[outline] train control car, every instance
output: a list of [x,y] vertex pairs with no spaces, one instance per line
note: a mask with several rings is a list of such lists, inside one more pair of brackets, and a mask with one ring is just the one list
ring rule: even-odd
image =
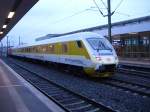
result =
[[118,58],[114,49],[107,39],[106,38],[95,33],[89,32],[82,32],[80,33],[72,34],[63,36],[55,37],[48,39],[36,42],[32,44],[19,46],[20,47],[12,48],[11,51],[11,55],[16,56],[22,57],[39,60],[46,61],[58,64],[71,66],[75,70],[78,68],[80,68],[87,74],[94,77],[108,77],[114,74],[115,69],[118,63]]

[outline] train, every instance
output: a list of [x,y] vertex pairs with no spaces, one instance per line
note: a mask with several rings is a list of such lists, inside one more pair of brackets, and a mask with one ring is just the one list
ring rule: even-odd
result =
[[81,69],[86,75],[93,77],[109,77],[113,75],[118,64],[118,58],[116,53],[113,47],[109,41],[104,37],[96,33],[90,32],[81,32],[79,33],[71,34],[60,36],[55,37],[55,36],[48,39],[43,40],[35,42],[31,44],[27,44],[12,48],[11,49],[10,55],[19,57],[23,58],[27,58],[35,60],[45,61],[50,63],[63,65],[64,66],[68,66],[68,68],[72,68],[75,70]]

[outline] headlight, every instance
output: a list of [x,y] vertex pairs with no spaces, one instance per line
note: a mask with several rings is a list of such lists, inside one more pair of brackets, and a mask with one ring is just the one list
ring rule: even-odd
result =
[[101,61],[103,59],[99,56],[94,56],[96,60],[97,61]]

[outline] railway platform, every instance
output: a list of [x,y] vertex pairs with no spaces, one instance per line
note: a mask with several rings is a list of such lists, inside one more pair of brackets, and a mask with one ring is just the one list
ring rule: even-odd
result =
[[45,96],[39,91],[34,87],[26,81],[19,75],[15,72],[0,59],[0,111],[3,112],[64,112],[64,110],[62,109],[49,99]]
[[150,59],[146,59],[132,58],[119,58],[119,63],[122,64],[130,65],[135,66],[146,68],[150,68]]

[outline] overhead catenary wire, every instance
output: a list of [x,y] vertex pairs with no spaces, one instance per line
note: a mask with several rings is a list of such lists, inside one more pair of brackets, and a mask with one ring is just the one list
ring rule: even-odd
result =
[[88,10],[86,9],[81,11],[80,11],[73,14],[69,16],[63,18],[52,23],[54,24],[60,22],[69,18],[71,18],[84,12]]
[[[100,9],[98,5],[95,0],[93,0],[94,3],[99,11],[103,17],[109,16],[108,15],[104,15],[104,14]],[[120,6],[122,4],[123,0],[121,0],[118,4],[113,12],[111,12],[111,15],[113,15]],[[108,8],[104,2],[105,1],[101,0],[102,3],[107,10]]]
[[103,0],[101,0],[102,3],[107,10],[107,5],[105,4]]
[[114,12],[121,15],[123,15],[128,17],[132,16],[130,15],[125,13],[119,12]]
[[120,6],[124,0],[121,0],[118,4],[115,9],[112,13],[113,15],[115,12]]
[[100,13],[103,17],[106,17],[106,15],[104,15],[102,11],[100,9],[98,5],[95,0],[93,0],[93,1]]
[[[55,24],[62,21],[67,20],[65,19],[71,18],[75,16],[85,12],[86,11],[88,11],[88,9],[87,9],[80,11],[73,14],[69,16],[63,18],[59,20],[53,22],[52,24]],[[96,1],[94,0],[93,1],[96,7],[102,16],[105,17],[109,15],[103,15],[105,14],[101,11],[101,7],[100,9]],[[112,16],[115,12],[119,7],[123,1],[124,0],[121,0],[115,9],[111,14]],[[101,1],[105,7],[105,8],[102,9],[107,9],[107,5],[105,4],[103,0],[101,0]],[[129,16],[129,15],[117,12],[116,13],[124,15]]]

